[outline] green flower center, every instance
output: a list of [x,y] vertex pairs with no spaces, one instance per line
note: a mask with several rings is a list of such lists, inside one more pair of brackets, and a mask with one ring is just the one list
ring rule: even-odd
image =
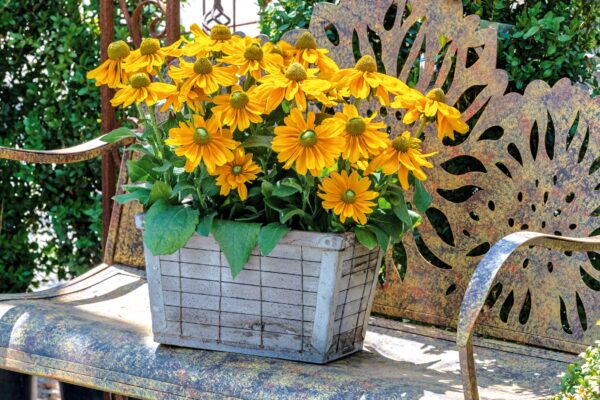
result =
[[111,43],[108,47],[108,58],[115,60],[121,59],[127,57],[130,53],[130,49],[126,42],[120,40]]
[[144,38],[140,46],[140,53],[143,55],[148,55],[156,53],[160,48],[160,43],[158,39],[152,38]]
[[245,50],[244,54],[244,58],[248,60],[256,61],[260,61],[262,60],[264,55],[263,51],[259,45],[255,44],[253,44]]
[[295,48],[299,50],[310,49],[316,49],[317,45],[315,40],[311,33],[307,32],[305,32],[300,36],[296,42],[295,47]]
[[134,73],[130,78],[131,86],[134,88],[140,88],[149,86],[151,82],[149,76],[145,73]]
[[217,24],[212,28],[210,33],[210,37],[212,40],[216,40],[223,41],[231,39],[232,35],[230,29],[226,26],[221,24]]
[[445,103],[446,99],[445,98],[445,94],[443,90],[439,88],[435,88],[428,92],[426,96],[427,98],[438,102]]
[[392,145],[395,150],[402,153],[406,153],[410,148],[411,147],[410,140],[407,138],[402,136],[398,136],[400,137],[396,137],[392,142]]
[[285,76],[289,79],[298,82],[307,79],[307,73],[305,69],[300,63],[295,62],[290,65],[286,71]]
[[363,134],[366,129],[366,125],[362,118],[354,117],[356,118],[351,118],[346,124],[346,131],[352,136],[358,136],[362,134]]
[[204,128],[197,128],[194,132],[193,139],[196,144],[201,145],[205,145],[209,143],[211,139],[209,134],[207,130]]
[[193,64],[193,69],[196,74],[209,74],[213,71],[213,66],[211,62],[208,58],[200,58]]
[[356,194],[353,190],[349,189],[347,189],[342,195],[342,201],[346,203],[353,203],[356,199]]
[[365,72],[376,72],[377,70],[377,66],[375,61],[372,56],[368,55],[366,55],[361,58],[358,61],[355,66],[355,69]]
[[311,130],[305,130],[300,136],[300,142],[302,146],[307,147],[314,146],[317,142],[317,136],[315,131]]
[[232,173],[235,175],[238,175],[242,173],[243,169],[243,167],[239,165],[234,165],[232,169]]
[[235,92],[231,94],[230,99],[230,103],[233,108],[237,109],[241,109],[245,107],[248,103],[249,102],[249,98],[247,94],[243,92],[239,91],[240,92]]

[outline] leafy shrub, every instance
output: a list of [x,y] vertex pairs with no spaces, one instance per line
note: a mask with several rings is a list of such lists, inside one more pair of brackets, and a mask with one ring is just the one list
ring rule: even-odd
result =
[[[278,41],[284,33],[290,30],[298,28],[307,28],[312,14],[314,4],[322,0],[285,0],[277,1],[259,0],[260,11],[259,14],[260,18],[259,23],[261,33],[265,34],[274,41]],[[327,2],[334,3],[334,0],[328,0]]]
[[595,400],[600,399],[600,341],[597,341],[595,347],[591,346],[581,355],[581,361],[572,364],[568,366],[567,371],[561,382],[561,393],[555,396],[553,400]]

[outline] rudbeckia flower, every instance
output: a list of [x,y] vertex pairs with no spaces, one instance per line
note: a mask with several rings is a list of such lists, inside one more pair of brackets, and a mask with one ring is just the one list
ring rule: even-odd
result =
[[378,197],[378,192],[368,190],[371,184],[370,178],[366,177],[361,178],[355,170],[350,175],[345,170],[340,173],[336,172],[331,172],[322,182],[319,186],[320,191],[317,195],[323,200],[322,207],[328,210],[333,209],[334,214],[338,215],[343,224],[347,218],[351,218],[356,222],[363,225],[367,223],[367,219],[366,215],[372,213],[373,209],[376,205],[372,200]]
[[261,172],[261,168],[253,161],[251,153],[245,154],[244,149],[240,147],[235,150],[233,159],[222,166],[216,168],[215,174],[217,175],[216,183],[220,188],[220,194],[227,197],[232,189],[237,190],[242,201],[246,200],[248,195],[247,188],[245,184],[253,181],[257,178],[257,174]]
[[156,73],[164,64],[166,57],[179,57],[182,51],[178,48],[182,41],[180,40],[167,47],[161,47],[159,40],[154,38],[144,38],[141,43],[140,48],[132,52],[125,65],[125,69],[128,73],[132,73],[144,71],[149,74]]
[[231,44],[234,38],[238,38],[232,34],[230,28],[224,25],[220,24],[213,26],[208,36],[197,24],[194,24],[189,28],[194,35],[194,41],[186,46],[183,51],[186,56],[205,56],[211,52],[223,52],[225,46]]
[[256,80],[260,79],[264,71],[268,73],[276,72],[280,72],[283,67],[283,58],[278,54],[268,52],[273,46],[261,46],[259,40],[247,36],[234,41],[224,47],[225,53],[230,55],[223,58],[224,63],[239,66],[238,74],[242,76],[248,73]]
[[198,115],[194,114],[193,119],[191,123],[180,122],[178,127],[169,130],[169,138],[164,142],[168,145],[175,146],[175,153],[179,156],[186,156],[186,161],[185,168],[186,172],[191,172],[195,170],[202,161],[210,174],[214,172],[217,167],[221,166],[234,159],[233,150],[238,146],[238,142],[233,140],[229,131],[221,130],[219,123],[214,117],[207,120]]
[[213,65],[209,58],[202,57],[197,59],[194,63],[190,63],[183,60],[180,61],[180,67],[170,67],[168,74],[174,81],[179,82],[185,79],[181,87],[181,92],[184,96],[195,87],[202,89],[207,94],[211,94],[219,90],[221,86],[227,87],[236,83],[237,79],[236,75],[237,67],[233,66],[224,67],[217,65]]
[[134,102],[138,104],[144,102],[149,106],[153,105],[158,101],[165,98],[177,90],[177,89],[174,85],[158,82],[152,82],[149,76],[144,72],[134,74],[130,77],[128,85],[119,89],[111,100],[111,104],[115,107],[119,105],[126,107],[134,103]]
[[305,175],[309,170],[313,176],[319,176],[323,168],[332,166],[340,154],[344,144],[342,137],[323,126],[315,126],[315,113],[309,111],[306,122],[299,109],[294,108],[289,116],[284,119],[285,125],[276,127],[274,132],[275,136],[272,142],[272,149],[278,153],[278,161],[284,164],[284,168],[289,170],[294,164],[298,174]]
[[100,86],[105,84],[110,88],[120,87],[128,82],[127,75],[123,67],[127,58],[130,54],[130,49],[126,42],[120,40],[112,43],[108,46],[108,59],[95,69],[92,70],[87,73],[87,79],[96,79],[95,86]]
[[386,149],[372,160],[365,173],[369,174],[381,168],[384,174],[391,175],[397,172],[401,185],[405,190],[409,188],[408,175],[410,170],[416,178],[424,182],[427,178],[421,167],[432,168],[433,166],[426,158],[431,157],[437,153],[423,154],[420,148],[421,140],[410,136],[410,132],[406,131],[391,141]]
[[337,82],[336,88],[348,88],[353,97],[360,99],[366,99],[371,93],[377,97],[382,105],[390,105],[390,100],[389,93],[396,94],[401,94],[408,91],[408,86],[398,79],[382,73],[377,72],[377,66],[375,60],[369,55],[365,55],[356,63],[354,68],[342,69],[332,77],[332,81]]
[[292,45],[284,40],[280,40],[277,44],[273,45],[268,42],[267,44],[273,46],[273,52],[282,56],[284,63],[284,67],[288,67],[293,61],[294,63],[294,58],[296,54],[296,48]]
[[460,112],[455,108],[445,103],[445,94],[441,89],[437,88],[432,90],[425,96],[417,90],[413,89],[400,96],[397,96],[391,106],[397,108],[406,108],[407,112],[402,120],[406,124],[411,124],[420,118],[424,118],[429,121],[434,121],[438,132],[438,137],[440,141],[446,136],[453,140],[455,131],[462,134],[468,132],[469,128],[467,124],[462,120]]
[[279,73],[269,74],[259,80],[262,84],[257,88],[257,93],[261,99],[265,104],[267,113],[272,111],[279,106],[284,99],[289,101],[295,100],[297,107],[303,112],[307,106],[307,96],[320,97],[324,97],[331,85],[328,81],[314,77],[314,70],[306,70],[300,63],[292,63],[287,69],[285,74]]
[[160,110],[162,112],[166,112],[171,106],[175,112],[180,112],[182,109],[185,103],[191,111],[202,114],[203,112],[201,101],[206,101],[211,99],[199,88],[194,88],[184,95],[180,91],[181,87],[181,83],[179,83],[177,88],[178,90],[169,95]]
[[256,87],[251,88],[245,93],[240,86],[235,86],[232,90],[231,94],[227,94],[216,96],[213,101],[217,105],[212,108],[212,113],[216,115],[218,120],[223,124],[229,126],[233,132],[236,128],[242,131],[246,130],[250,125],[250,123],[258,123],[262,122],[262,116],[264,109],[264,105],[257,97],[254,93]]
[[343,112],[337,112],[334,117],[325,119],[322,125],[334,133],[343,137],[345,142],[342,157],[352,163],[356,163],[360,160],[378,154],[388,146],[389,141],[387,133],[380,130],[386,128],[386,124],[382,122],[372,122],[377,115],[375,112],[371,117],[365,118],[360,116],[355,106],[346,104],[343,108]]
[[300,63],[306,68],[314,64],[321,72],[321,76],[330,76],[338,71],[339,69],[336,63],[326,55],[329,51],[326,49],[318,49],[316,41],[310,32],[304,32],[298,39],[295,44],[295,52],[293,61]]

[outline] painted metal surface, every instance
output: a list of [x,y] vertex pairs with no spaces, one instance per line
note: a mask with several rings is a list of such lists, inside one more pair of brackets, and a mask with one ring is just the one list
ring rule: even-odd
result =
[[[386,320],[374,319],[365,340],[365,351],[324,366],[229,353],[180,348],[155,344],[152,339],[148,289],[142,270],[118,266],[102,266],[72,282],[45,292],[0,297],[0,367],[25,373],[56,378],[63,381],[142,399],[380,399],[462,399],[458,355],[451,337],[441,330],[431,333],[433,329]],[[541,399],[555,391],[566,366],[574,357],[515,345],[495,343],[496,349],[478,346],[487,342],[479,340],[475,349],[478,366],[489,373],[482,373],[480,383],[482,397],[489,399]]]
[[[433,130],[427,131],[426,152],[440,152],[433,160],[437,167],[428,172],[426,187],[433,196],[433,202],[415,236],[406,238],[404,244],[408,259],[401,276],[396,268],[388,268],[385,287],[377,292],[374,309],[378,313],[446,326],[455,326],[463,295],[475,267],[494,242],[515,231],[530,230],[563,236],[586,237],[599,234],[600,179],[600,97],[590,98],[587,89],[563,79],[551,87],[541,81],[531,82],[522,94],[505,93],[508,81],[505,71],[496,68],[497,36],[495,29],[481,29],[478,16],[463,16],[462,2],[430,0],[411,1],[395,0],[345,0],[337,4],[316,4],[309,30],[343,68],[353,66],[358,55],[369,54],[377,59],[380,70],[414,82],[421,91],[443,86],[449,104],[457,104],[471,127],[470,133],[443,144],[436,140]],[[600,318],[600,255],[596,253],[554,251],[540,248],[525,248],[515,252],[497,278],[495,296],[480,316],[477,331],[497,337],[577,353],[596,339],[600,329],[593,322]],[[392,128],[391,133],[396,134],[407,128],[401,123],[402,113],[371,103],[362,105],[364,111],[378,112]],[[287,36],[292,41],[297,32]]]

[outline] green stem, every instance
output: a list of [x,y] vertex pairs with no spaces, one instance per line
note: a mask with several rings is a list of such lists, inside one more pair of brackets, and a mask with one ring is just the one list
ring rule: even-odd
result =
[[[148,128],[148,121],[147,116],[140,103],[136,103],[136,107],[140,118],[143,124],[144,128]],[[158,155],[159,153],[159,149],[158,151],[157,144],[153,141],[155,140],[148,140],[153,149],[155,154]]]
[[421,121],[416,133],[415,132],[415,137],[422,139],[424,129],[427,123],[426,119],[423,117],[421,117]]
[[157,155],[160,159],[164,158],[162,156],[162,151],[160,150],[162,146],[162,136],[159,130],[156,119],[155,111],[155,107],[154,105],[149,107],[150,118],[156,142],[157,148]]

